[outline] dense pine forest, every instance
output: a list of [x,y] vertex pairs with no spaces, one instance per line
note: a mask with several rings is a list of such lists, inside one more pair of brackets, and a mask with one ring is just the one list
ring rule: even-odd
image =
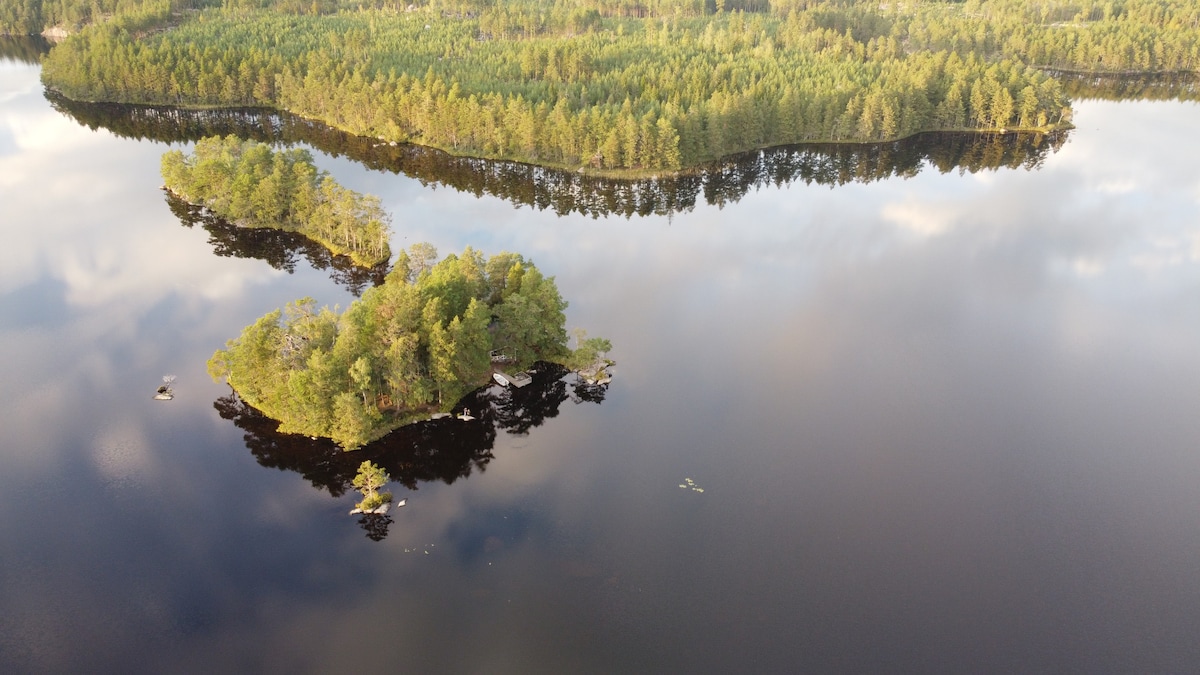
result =
[[456,403],[463,395],[490,380],[492,349],[501,349],[514,369],[545,361],[584,366],[610,345],[601,338],[584,339],[574,352],[568,349],[564,310],[567,306],[553,281],[518,254],[501,253],[486,259],[472,248],[436,263],[436,251],[426,243],[401,253],[383,285],[368,290],[339,315],[307,298],[262,317],[211,358],[208,369],[215,379],[225,378],[248,404],[282,423],[278,431],[331,438],[347,449],[356,448],[405,423]]
[[205,207],[218,216],[238,226],[277,228],[298,233],[324,245],[336,254],[347,255],[358,265],[370,268],[386,263],[390,258],[388,217],[377,197],[361,194],[343,187],[327,174],[318,171],[308,151],[300,149],[274,151],[266,144],[251,140],[243,141],[232,135],[225,137],[209,137],[199,140],[190,157],[177,150],[169,151],[162,157],[162,173],[167,189],[186,202]]
[[811,141],[882,141],[930,130],[1049,129],[1069,123],[1069,102],[1062,85],[1047,70],[1117,73],[1192,72],[1200,60],[1200,5],[1189,0],[984,0],[890,3],[837,0],[439,0],[411,4],[385,1],[228,0],[218,6],[174,0],[121,0],[117,4],[89,3],[90,11],[69,11],[71,0],[53,3],[30,0],[0,17],[0,28],[14,33],[54,25],[79,31],[51,51],[42,70],[46,84],[73,99],[192,106],[259,106],[287,110],[361,136],[437,147],[459,155],[509,159],[571,169],[649,173],[678,170],[748,149]]

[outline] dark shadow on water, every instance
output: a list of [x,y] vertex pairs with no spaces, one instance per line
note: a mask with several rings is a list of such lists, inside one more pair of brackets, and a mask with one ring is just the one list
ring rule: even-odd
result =
[[366,532],[366,536],[373,541],[380,541],[387,537],[389,527],[394,521],[390,515],[384,514],[364,514],[359,518],[358,523]]
[[[600,402],[604,396],[579,397],[578,386],[564,367],[540,363],[531,383],[518,390],[492,386],[476,390],[457,403],[454,412],[468,411],[476,419],[465,421],[454,416],[407,425],[358,450],[347,453],[331,441],[277,432],[279,423],[263,415],[234,394],[217,399],[213,404],[220,416],[243,430],[247,447],[261,466],[299,473],[317,489],[325,490],[338,499],[352,491],[351,484],[362,461],[370,460],[386,470],[394,481],[410,491],[418,491],[420,483],[438,481],[449,484],[486,470],[491,460],[498,431],[524,435],[557,415],[564,400]],[[392,518],[366,514],[358,521],[370,538],[384,538]]]
[[258,109],[196,111],[160,107],[81,103],[46,92],[53,107],[91,129],[104,128],[120,136],[170,143],[194,141],[206,136],[233,134],[243,138],[282,144],[304,143],[336,157],[344,155],[374,170],[407,175],[427,185],[441,185],[478,196],[491,195],[515,204],[562,214],[579,213],[594,217],[665,215],[688,211],[703,203],[722,205],[736,202],[750,192],[766,186],[797,183],[832,185],[914,176],[924,170],[972,172],[1000,169],[1036,168],[1066,141],[1066,132],[989,134],[927,133],[899,141],[875,144],[813,144],[781,147],[741,154],[685,174],[653,178],[617,180],[511,162],[459,157],[421,146],[384,143],[372,138],[351,135],[296,116]]
[[334,255],[323,245],[297,233],[267,228],[249,228],[236,226],[214,215],[206,209],[186,202],[169,192],[164,191],[169,209],[185,227],[191,228],[198,225],[207,232],[215,254],[224,257],[248,258],[264,260],[273,268],[293,273],[299,257],[304,257],[315,270],[327,270],[333,280],[356,296],[360,296],[368,288],[382,283],[389,269],[387,261],[371,268],[358,267],[348,256]]
[[602,384],[588,383],[580,379],[575,383],[572,399],[575,403],[589,402],[599,404],[603,402],[607,393],[608,385]]

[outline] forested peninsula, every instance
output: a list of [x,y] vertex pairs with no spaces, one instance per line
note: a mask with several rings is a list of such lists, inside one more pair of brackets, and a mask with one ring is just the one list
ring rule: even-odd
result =
[[503,351],[506,367],[516,371],[541,360],[581,368],[592,364],[610,348],[609,341],[580,334],[576,350],[569,350],[564,311],[567,306],[553,281],[519,254],[501,253],[488,258],[468,247],[461,255],[450,255],[435,264],[436,251],[426,243],[400,253],[384,284],[369,289],[340,314],[326,308],[316,309],[315,301],[306,298],[264,316],[214,354],[207,367],[214,379],[225,379],[245,402],[281,423],[279,432],[331,438],[347,450],[359,447],[404,424],[425,418],[432,412],[450,409],[463,395],[491,380],[493,350]]
[[0,8],[0,32],[35,32],[49,28],[72,33],[45,61],[46,85],[75,100],[199,107],[255,106],[287,111],[369,138],[435,147],[454,154],[614,175],[657,175],[695,166],[745,150],[806,142],[873,142],[906,137],[922,131],[1041,130],[1070,126],[1070,101],[1056,76],[1065,73],[1194,73],[1200,54],[1200,7],[1187,0],[986,0],[886,3],[847,0],[421,0],[417,2],[328,0],[27,0]]
[[754,148],[815,141],[870,142],[904,137],[924,130],[1042,130],[1069,124],[1069,100],[1047,69],[1095,72],[1193,71],[1200,60],[1200,5],[1190,0],[982,0],[890,3],[840,0],[424,0],[410,4],[393,0],[146,0],[98,0],[85,12],[79,0],[34,0],[7,8],[1,27],[9,32],[34,31],[53,24],[79,31],[50,51],[42,71],[46,85],[78,100],[194,106],[261,106],[289,111],[358,135],[436,147],[457,154],[619,174],[669,172]]
[[388,216],[375,196],[361,194],[340,186],[331,176],[317,170],[309,151],[297,149],[275,151],[266,143],[229,137],[206,137],[197,142],[190,157],[177,149],[162,156],[162,175],[167,189],[186,202],[204,207],[223,219],[243,227],[276,228],[299,233],[324,245],[336,254],[347,255],[359,266],[371,268],[387,262],[390,258]]

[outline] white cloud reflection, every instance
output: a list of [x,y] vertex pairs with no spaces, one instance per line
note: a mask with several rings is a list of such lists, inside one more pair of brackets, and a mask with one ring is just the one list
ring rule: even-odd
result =
[[[10,138],[18,152],[0,156],[5,246],[0,252],[0,299],[67,307],[0,330],[0,378],[11,401],[0,412],[6,481],[21,482],[75,450],[100,479],[120,488],[164,484],[182,509],[200,509],[213,494],[243,502],[224,523],[193,515],[187,533],[174,531],[174,513],[158,516],[180,565],[269,567],[220,548],[229,529],[253,526],[300,550],[302,582],[274,587],[269,582],[294,561],[286,556],[251,588],[253,603],[233,595],[241,570],[219,570],[210,588],[231,593],[213,604],[247,614],[186,635],[198,664],[225,657],[234,670],[262,654],[288,654],[277,669],[345,665],[370,633],[398,658],[426,649],[437,632],[460,631],[468,672],[529,643],[496,637],[496,628],[569,631],[571,614],[537,595],[584,577],[618,608],[632,579],[665,582],[640,561],[656,537],[678,536],[681,550],[722,531],[728,540],[742,535],[747,523],[721,520],[744,511],[670,503],[684,475],[703,476],[708,496],[763,501],[762,510],[840,503],[808,499],[824,486],[799,489],[804,471],[883,506],[898,502],[920,464],[895,449],[906,441],[923,452],[943,440],[942,465],[983,460],[955,453],[965,437],[1000,443],[1020,421],[1033,442],[1077,431],[1060,426],[1036,435],[1041,404],[1053,398],[1078,418],[1103,428],[1102,408],[1072,402],[1123,388],[1091,373],[1130,344],[1168,346],[1172,355],[1188,356],[1200,256],[1200,168],[1179,140],[1200,137],[1194,104],[1079,105],[1080,131],[1036,173],[1008,169],[963,176],[933,172],[863,185],[766,187],[722,208],[704,205],[670,218],[569,218],[362,169],[345,160],[321,160],[348,186],[381,195],[396,218],[396,248],[428,239],[445,254],[472,247],[522,252],[559,280],[571,323],[613,339],[621,394],[597,408],[570,405],[527,438],[500,437],[489,468],[453,485],[425,484],[400,513],[387,540],[365,554],[346,510],[353,499],[331,500],[300,477],[256,467],[233,426],[213,413],[202,360],[244,324],[310,287],[256,261],[213,257],[202,232],[181,228],[157,192],[160,145],[130,142],[80,127],[46,108],[34,76],[0,67],[0,139]],[[119,611],[126,627],[167,615],[195,578],[159,577]],[[528,529],[553,541],[508,536],[492,560],[450,550],[452,540],[489,541],[510,517],[552,520]],[[165,441],[200,429],[228,452],[214,459],[182,456]],[[164,368],[179,369],[187,396],[162,406],[147,400]],[[319,543],[328,556],[305,550],[305,538],[334,518],[352,534]],[[97,590],[71,628],[102,619],[108,595]],[[493,602],[489,625],[462,626],[467,604]],[[971,430],[964,397],[984,399],[988,417]],[[54,580],[32,574],[41,584],[19,598],[33,609]],[[489,561],[541,572],[488,575],[480,572]],[[340,583],[360,594],[335,599],[309,595]],[[237,470],[187,472],[208,460],[235,463]],[[127,396],[122,413],[113,415],[96,400]],[[584,549],[600,560],[595,573],[572,557]],[[61,631],[54,647],[71,655],[73,631]],[[874,399],[876,417],[864,424],[858,406]],[[1129,134],[1087,134],[1092,126],[1133,131]],[[339,297],[321,277],[317,298]],[[1165,138],[1177,147],[1135,151]],[[694,569],[713,571],[715,563],[696,556]],[[743,574],[727,574],[721,582],[750,584]],[[1010,366],[1004,373],[985,369],[991,361]],[[773,532],[756,541],[796,539]],[[509,598],[528,601],[510,614]]]
[[136,423],[125,421],[111,420],[98,430],[92,450],[92,460],[100,476],[108,482],[123,485],[140,483],[155,472],[154,465],[155,459],[145,435]]
[[167,208],[159,190],[158,157],[167,146],[123,141],[105,130],[91,131],[49,108],[43,98],[35,67],[10,67],[4,71],[3,90],[9,94],[0,111],[0,124],[14,140],[16,152],[0,157],[0,189],[3,199],[6,246],[0,249],[0,291],[8,291],[47,276],[65,283],[69,303],[96,306],[120,299],[145,308],[174,293],[190,294],[198,290],[209,300],[235,295],[249,285],[280,274],[259,263],[234,264],[212,256],[196,256],[196,249],[203,249],[204,233],[182,228]]
[[963,208],[944,203],[921,203],[910,194],[901,202],[884,204],[881,210],[883,220],[892,222],[920,236],[929,237],[940,235],[961,221]]
[[[0,64],[0,150],[0,227],[5,241],[0,250],[0,305],[5,313],[0,342],[10,347],[0,367],[0,379],[12,400],[0,414],[10,440],[1,453],[5,460],[32,470],[52,468],[62,452],[90,452],[63,438],[94,422],[102,435],[90,456],[100,476],[139,476],[155,469],[142,442],[145,420],[131,414],[115,432],[109,420],[94,420],[88,396],[130,396],[143,403],[163,371],[148,377],[140,372],[146,366],[187,372],[193,382],[204,382],[203,359],[236,333],[227,328],[269,310],[246,297],[246,288],[266,286],[286,275],[259,261],[215,257],[204,230],[183,228],[164,202],[157,165],[166,145],[131,142],[103,130],[92,131],[51,109],[43,97],[36,67],[7,62]],[[166,331],[149,319],[155,315],[176,317],[177,326]],[[192,349],[198,358],[188,365],[173,361]],[[59,426],[53,420],[70,410],[72,424]],[[236,315],[232,320],[213,322],[213,316]],[[154,337],[170,334],[170,342]],[[183,340],[176,334],[185,325]]]

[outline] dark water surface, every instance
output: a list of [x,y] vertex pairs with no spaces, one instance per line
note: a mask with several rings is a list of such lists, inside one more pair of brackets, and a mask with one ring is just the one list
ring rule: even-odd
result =
[[[488,389],[472,405],[489,412],[477,425],[412,428],[363,453],[387,463],[407,504],[384,523],[359,523],[344,485],[356,462],[318,442],[275,435],[204,374],[205,359],[257,317],[303,295],[343,307],[369,279],[285,240],[245,242],[201,219],[182,219],[160,190],[159,158],[171,145],[57,111],[43,95],[36,64],[11,56],[0,61],[0,229],[0,672],[790,672],[1186,672],[1200,664],[1200,219],[1200,109],[1193,102],[1087,102],[1077,106],[1078,129],[1052,147],[954,169],[932,165],[955,150],[868,165],[861,180],[735,180],[734,198],[713,198],[700,188],[689,205],[629,209],[615,187],[617,208],[567,208],[514,196],[546,189],[544,176],[508,190],[500,179],[445,178],[381,163],[305,138],[321,165],[346,186],[379,195],[394,217],[393,250],[427,240],[442,252],[514,250],[534,260],[569,300],[568,323],[612,339],[619,372],[600,402],[551,375],[521,401]],[[150,400],[163,375],[177,375],[175,401]],[[593,200],[584,183],[551,193]]]

